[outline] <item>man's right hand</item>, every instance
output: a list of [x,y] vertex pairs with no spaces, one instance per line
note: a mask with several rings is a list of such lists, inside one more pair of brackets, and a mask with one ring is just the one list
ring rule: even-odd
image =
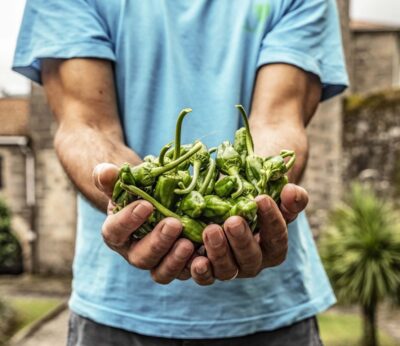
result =
[[111,200],[112,190],[118,174],[118,167],[112,164],[103,163],[96,166],[93,172],[93,180],[98,189],[107,195],[109,201],[107,213],[107,217],[102,228],[102,235],[106,244],[113,250],[117,252],[122,256],[132,265],[140,269],[150,270],[154,281],[161,284],[167,284],[177,278],[182,279],[187,279],[191,276],[187,274],[186,264],[190,261],[194,252],[194,247],[191,241],[179,237],[182,230],[182,225],[177,219],[171,218],[165,218],[148,234],[142,240],[134,240],[131,235],[146,221],[153,211],[153,207],[149,202],[141,200],[136,201],[130,204],[115,214],[112,211],[114,206]]

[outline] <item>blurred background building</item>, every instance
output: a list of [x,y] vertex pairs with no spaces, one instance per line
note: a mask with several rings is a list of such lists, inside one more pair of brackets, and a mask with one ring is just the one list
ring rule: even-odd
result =
[[[400,160],[399,152],[393,144],[400,141],[400,91],[398,91],[400,75],[400,25],[364,20],[349,20],[349,0],[337,0],[341,18],[346,57],[352,85],[345,95],[323,103],[309,126],[310,148],[309,165],[302,184],[310,191],[311,198],[308,212],[316,237],[324,225],[328,210],[338,201],[352,179],[359,178],[374,182],[380,192],[395,199],[400,195]],[[31,84],[28,96],[13,96],[4,91],[0,103],[0,196],[6,200],[13,212],[13,228],[18,235],[23,247],[25,266],[27,271],[46,273],[70,273],[75,236],[76,193],[62,169],[53,150],[52,138],[55,131],[55,125],[41,88]]]

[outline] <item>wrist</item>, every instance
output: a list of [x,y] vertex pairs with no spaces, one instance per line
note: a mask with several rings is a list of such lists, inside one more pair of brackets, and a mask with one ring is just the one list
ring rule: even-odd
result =
[[255,147],[255,153],[263,157],[278,155],[281,150],[286,149],[295,151],[296,157],[296,162],[295,164],[288,174],[290,182],[297,183],[300,181],[306,165],[309,151],[307,134],[304,127],[286,123],[278,124],[270,124],[262,126],[256,123],[249,124],[250,125]]

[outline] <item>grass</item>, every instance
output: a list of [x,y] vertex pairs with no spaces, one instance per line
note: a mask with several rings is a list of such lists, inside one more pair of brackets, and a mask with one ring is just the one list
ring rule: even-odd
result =
[[30,297],[13,297],[8,299],[8,301],[12,308],[16,311],[17,315],[17,320],[18,322],[14,329],[14,333],[18,331],[42,317],[61,303],[61,300],[56,298]]
[[[347,346],[351,345],[354,346],[361,345],[362,331],[362,322],[361,317],[355,314],[340,314],[329,312],[318,316],[321,338],[325,345],[326,346]],[[379,335],[380,346],[395,346],[399,344],[384,332],[380,330]]]

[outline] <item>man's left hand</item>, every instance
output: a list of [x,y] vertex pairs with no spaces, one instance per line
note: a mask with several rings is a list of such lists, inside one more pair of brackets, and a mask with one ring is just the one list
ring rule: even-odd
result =
[[287,184],[282,191],[280,207],[268,196],[262,194],[256,198],[260,228],[259,234],[253,234],[245,220],[238,216],[229,217],[222,227],[215,224],[207,226],[203,233],[204,246],[208,256],[195,256],[190,265],[190,274],[186,273],[187,277],[191,276],[199,285],[210,285],[216,280],[231,280],[235,278],[248,278],[257,276],[263,269],[281,264],[286,258],[288,247],[288,231],[287,224],[293,221],[300,212],[304,210],[308,202],[308,195],[305,189],[294,184]]

